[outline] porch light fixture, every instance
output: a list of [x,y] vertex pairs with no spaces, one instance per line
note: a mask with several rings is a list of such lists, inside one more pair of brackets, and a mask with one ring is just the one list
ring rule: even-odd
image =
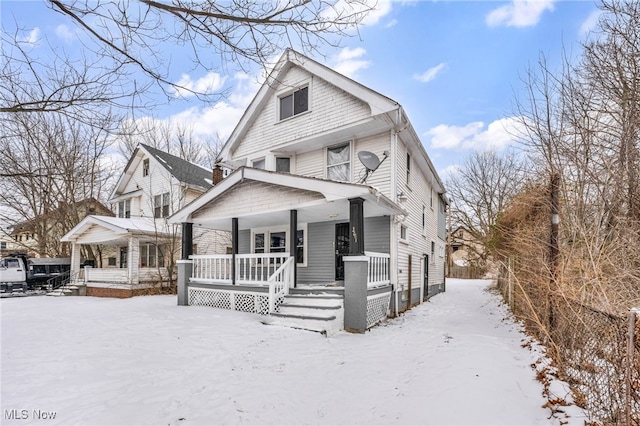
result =
[[402,192],[401,192],[396,196],[398,197],[398,201],[402,203],[406,202],[408,200],[408,196]]

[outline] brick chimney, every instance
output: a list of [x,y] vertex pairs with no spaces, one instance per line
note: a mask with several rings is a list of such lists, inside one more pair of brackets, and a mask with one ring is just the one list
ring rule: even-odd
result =
[[219,166],[221,165],[217,165],[213,168],[212,177],[212,182],[214,186],[221,182],[223,179],[223,169]]

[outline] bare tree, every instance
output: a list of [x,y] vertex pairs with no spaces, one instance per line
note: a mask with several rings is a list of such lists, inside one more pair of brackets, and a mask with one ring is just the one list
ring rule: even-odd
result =
[[29,222],[38,245],[38,253],[43,256],[58,256],[66,254],[65,249],[60,243],[59,238],[82,219],[88,211],[78,208],[79,203],[88,200],[103,200],[105,193],[105,185],[109,172],[100,159],[109,145],[108,132],[102,129],[111,123],[88,125],[62,114],[47,112],[22,113],[5,114],[0,144],[3,154],[0,158],[0,169],[6,172],[3,178],[3,189],[0,193],[0,221],[7,223]]
[[217,133],[213,136],[198,136],[191,125],[180,122],[172,122],[168,120],[156,120],[150,117],[146,117],[141,119],[124,121],[115,139],[118,150],[125,158],[129,158],[140,143],[147,145],[171,154],[190,162],[210,168],[214,167],[216,159],[224,143],[223,139]]
[[[147,95],[153,84],[171,99],[179,93],[191,93],[206,101],[218,100],[225,92],[174,81],[170,76],[171,58],[162,48],[165,43],[181,46],[189,53],[192,69],[207,72],[224,69],[230,65],[248,69],[254,64],[264,66],[286,47],[298,48],[307,53],[317,53],[322,46],[337,45],[342,37],[356,34],[358,26],[373,7],[367,0],[292,0],[281,2],[245,1],[234,0],[222,3],[212,1],[196,2],[177,0],[168,2],[149,0],[45,0],[52,11],[65,15],[82,34],[83,56],[72,58],[61,52],[59,46],[49,46],[47,57],[41,57],[19,35],[25,31],[25,23],[16,23],[14,28],[2,30],[3,60],[0,78],[0,112],[67,111],[78,118],[88,111],[87,107],[109,104],[120,106],[151,107]],[[25,88],[22,92],[12,91],[15,86]]]
[[514,152],[509,152],[501,156],[493,151],[473,153],[459,170],[448,178],[446,184],[450,196],[452,200],[451,212],[452,220],[456,226],[463,226],[471,236],[473,244],[467,244],[475,259],[469,259],[477,266],[483,267],[493,248],[495,228],[499,216],[507,206],[510,200],[524,186],[524,178],[521,166]]

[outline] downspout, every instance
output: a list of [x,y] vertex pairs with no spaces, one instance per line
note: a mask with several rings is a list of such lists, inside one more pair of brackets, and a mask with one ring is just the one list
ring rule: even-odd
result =
[[[390,231],[391,241],[390,247],[391,265],[391,271],[393,271],[394,276],[392,282],[392,293],[394,298],[395,316],[396,318],[399,314],[399,310],[398,306],[399,302],[398,297],[398,262],[397,258],[398,254],[398,238],[396,228],[395,217],[391,217]],[[397,198],[398,194],[397,187],[397,133],[395,129],[397,125],[396,123],[390,134],[390,148],[391,170],[391,179],[390,183],[391,189],[391,200],[397,204]],[[396,121],[400,120],[400,110],[398,107]]]

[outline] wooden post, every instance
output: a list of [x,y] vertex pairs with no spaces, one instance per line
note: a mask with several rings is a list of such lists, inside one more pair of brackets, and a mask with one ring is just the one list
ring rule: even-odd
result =
[[559,255],[559,247],[558,243],[559,225],[560,220],[559,215],[559,176],[557,173],[553,173],[551,177],[551,222],[550,245],[550,265],[549,263],[552,284],[555,282],[557,271]]
[[627,349],[626,372],[626,402],[625,407],[626,425],[631,425],[631,408],[632,400],[631,396],[632,392],[632,372],[634,368],[635,333],[636,323],[636,319],[638,311],[633,308],[628,314],[628,340]]
[[238,223],[238,218],[232,218],[232,230],[231,234],[232,238],[232,262],[231,267],[232,281],[232,285],[236,285],[236,275],[238,271],[236,271],[236,256],[238,253],[238,240],[239,236]]
[[[289,234],[290,255],[294,257],[293,266],[293,286],[296,287],[297,285],[297,222],[297,210],[293,209],[290,212],[290,225]],[[305,238],[309,238],[306,235]]]
[[550,283],[547,304],[548,302],[548,314],[549,332],[551,332],[554,327],[554,322],[553,299],[551,289],[555,287],[556,282],[559,256],[559,247],[558,243],[559,225],[560,220],[559,215],[559,188],[560,178],[558,173],[554,172],[551,176],[551,189],[550,193],[551,209],[550,254],[549,264],[550,276]]
[[408,255],[408,304],[407,309],[411,309],[412,295],[412,255]]

